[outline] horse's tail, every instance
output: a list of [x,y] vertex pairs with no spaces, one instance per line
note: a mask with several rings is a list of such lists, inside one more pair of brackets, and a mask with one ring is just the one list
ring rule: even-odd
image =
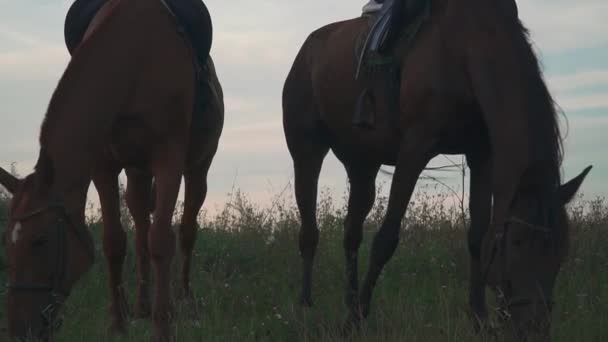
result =
[[332,24],[323,27],[311,33],[306,39],[297,54],[284,84],[283,91],[283,109],[286,110],[285,106],[290,105],[307,108],[311,105],[313,105],[314,95],[313,85],[314,81],[314,71],[316,63],[320,59],[319,55],[324,49],[324,45],[328,35],[337,26]]
[[296,56],[285,82],[283,89],[283,97],[285,97],[290,91],[295,82],[299,83],[303,82],[310,83],[310,87],[312,88],[312,77],[311,73],[312,61],[312,55],[311,51],[315,40],[314,33],[307,38]]
[[282,98],[284,126],[286,123],[286,116],[299,112],[314,105],[314,95],[312,77],[313,53],[312,54],[315,41],[314,32],[306,40],[299,51],[294,61],[283,86]]

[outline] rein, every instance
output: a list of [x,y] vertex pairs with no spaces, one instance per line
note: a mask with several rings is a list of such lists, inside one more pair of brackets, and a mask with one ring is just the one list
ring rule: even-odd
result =
[[[545,234],[549,234],[552,232],[548,227],[534,224],[528,222],[516,217],[511,217],[505,222],[504,229],[498,230],[493,244],[489,262],[485,265],[481,280],[486,283],[490,268],[493,265],[500,250],[504,251],[506,248],[506,237],[511,223],[520,224],[531,230],[541,232]],[[515,307],[526,306],[534,303],[536,301],[526,298],[520,298],[520,299],[508,302],[506,307]],[[506,262],[505,258],[502,258],[502,270],[503,274],[506,274]],[[548,305],[552,305],[550,301]]]
[[55,268],[50,282],[46,284],[29,283],[23,282],[7,283],[6,288],[12,291],[25,292],[49,292],[48,304],[40,313],[47,327],[57,329],[61,325],[61,321],[54,318],[61,304],[69,295],[69,291],[62,288],[64,282],[66,277],[66,266],[68,258],[68,246],[67,233],[69,228],[79,241],[85,248],[92,260],[94,260],[94,246],[87,242],[71,221],[64,205],[59,202],[53,202],[47,206],[30,212],[16,219],[19,223],[35,217],[49,211],[55,211],[59,216],[56,225],[57,242],[55,264]]
[[[546,234],[550,234],[551,230],[547,227],[530,223],[516,217],[510,217],[505,223],[504,229],[496,233],[496,237],[494,241],[490,258],[489,262],[486,265],[483,274],[483,281],[485,282],[491,266],[495,261],[499,249],[498,245],[500,242],[500,246],[504,252],[506,245],[506,236],[508,232],[510,222],[520,224],[531,230],[535,231],[539,231]],[[506,266],[503,262],[503,272],[506,272]]]

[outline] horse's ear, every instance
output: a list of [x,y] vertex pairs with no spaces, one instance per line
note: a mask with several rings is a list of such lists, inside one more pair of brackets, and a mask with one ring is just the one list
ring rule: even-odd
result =
[[579,189],[581,185],[585,178],[592,168],[592,166],[589,166],[583,170],[581,174],[564,184],[559,187],[557,195],[558,195],[558,200],[561,205],[564,205],[570,202]]
[[498,0],[498,4],[502,13],[510,17],[511,18],[517,19],[518,17],[518,8],[517,4],[515,0]]
[[19,187],[20,180],[16,177],[2,168],[0,166],[0,184],[6,188],[11,194],[14,194],[17,189],[18,185]]

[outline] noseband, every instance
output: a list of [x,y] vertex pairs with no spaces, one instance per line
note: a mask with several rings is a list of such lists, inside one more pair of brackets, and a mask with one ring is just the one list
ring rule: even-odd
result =
[[[510,217],[506,222],[503,229],[499,230],[496,234],[493,244],[489,262],[485,266],[482,278],[484,283],[486,283],[490,268],[493,265],[500,250],[505,251],[507,239],[506,238],[511,223],[519,224],[531,230],[540,232],[548,236],[552,233],[548,227],[530,223],[516,217]],[[507,301],[506,306],[508,309],[517,307],[526,306],[537,303],[537,300],[526,298],[521,298],[517,299],[514,299]],[[506,259],[503,257],[502,270],[503,275],[506,274]],[[543,303],[547,303],[551,308],[552,304],[552,300],[543,300]]]
[[[506,247],[506,237],[511,223],[519,224],[531,230],[541,232],[548,236],[551,234],[551,230],[547,227],[530,223],[516,217],[511,217],[505,222],[504,229],[499,230],[496,234],[493,244],[490,259],[486,265],[483,274],[483,278],[484,283],[486,282],[490,267],[494,263],[500,247],[503,252]],[[503,259],[503,273],[506,273],[506,264]]]
[[48,292],[48,305],[42,309],[40,313],[43,319],[46,328],[57,329],[61,325],[61,321],[55,318],[57,311],[59,307],[69,295],[69,291],[62,287],[66,277],[66,269],[68,257],[68,247],[67,230],[70,229],[85,248],[85,249],[93,261],[94,257],[94,246],[87,242],[71,221],[64,205],[59,202],[54,202],[40,209],[35,210],[20,217],[15,221],[22,222],[42,214],[48,211],[52,211],[57,213],[59,217],[55,226],[55,230],[57,235],[57,251],[55,261],[55,268],[52,274],[51,281],[46,284],[27,283],[23,282],[8,283],[6,286],[10,291],[23,292]]

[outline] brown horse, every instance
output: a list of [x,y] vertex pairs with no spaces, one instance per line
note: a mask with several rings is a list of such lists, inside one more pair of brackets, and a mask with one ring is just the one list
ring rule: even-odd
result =
[[[21,181],[0,168],[0,183],[13,193],[10,217],[3,241],[8,256],[9,286],[7,305],[9,333],[17,337],[32,336],[47,339],[57,324],[57,311],[77,282],[94,263],[93,242],[84,222],[85,199],[92,179],[100,196],[104,226],[103,247],[109,270],[111,332],[124,332],[126,327],[122,271],[126,250],[126,235],[120,221],[117,174],[124,168],[128,178],[127,203],[135,221],[138,282],[137,314],[141,316],[153,315],[156,340],[168,340],[170,336],[170,267],[176,244],[171,222],[182,176],[185,180],[185,206],[179,233],[183,263],[181,284],[184,294],[190,294],[189,276],[192,251],[196,234],[196,218],[206,196],[206,176],[217,148],[223,125],[223,95],[210,57],[207,72],[200,81],[208,83],[208,101],[202,113],[194,113],[196,73],[191,46],[178,31],[173,17],[160,1],[136,0],[110,0],[96,16],[83,42],[75,52],[52,97],[40,134],[40,153],[34,172]],[[154,305],[151,311],[149,288],[150,259],[155,272],[155,291]],[[149,216],[153,199],[155,203],[152,224]],[[150,191],[153,177],[155,181],[155,194]]]
[[[352,125],[355,103],[365,84],[354,79],[356,68],[355,49],[360,35],[369,25],[364,17],[331,24],[314,31],[304,43],[285,82],[283,97],[283,123],[287,144],[294,163],[296,198],[301,217],[299,247],[303,259],[302,302],[312,305],[311,284],[313,262],[319,234],[316,219],[317,182],[325,155],[330,148],[345,166],[350,182],[350,193],[344,240],[347,282],[346,301],[350,313],[348,323],[357,325],[369,312],[373,289],[384,266],[394,253],[399,241],[400,225],[418,178],[430,159],[439,154],[465,154],[471,171],[470,228],[468,240],[471,260],[470,303],[473,312],[482,322],[486,319],[485,286],[489,285],[503,295],[502,303],[510,312],[516,331],[523,333],[546,325],[555,279],[567,248],[567,218],[564,205],[572,199],[590,168],[568,183],[560,185],[561,139],[555,105],[545,84],[526,30],[519,21],[514,0],[434,0],[428,18],[408,53],[399,60],[400,76],[398,110],[391,111],[389,92],[377,88],[374,127],[365,128]],[[373,242],[369,269],[361,290],[358,285],[357,254],[362,238],[363,223],[374,202],[376,174],[382,164],[395,165],[387,211],[382,225]]]

